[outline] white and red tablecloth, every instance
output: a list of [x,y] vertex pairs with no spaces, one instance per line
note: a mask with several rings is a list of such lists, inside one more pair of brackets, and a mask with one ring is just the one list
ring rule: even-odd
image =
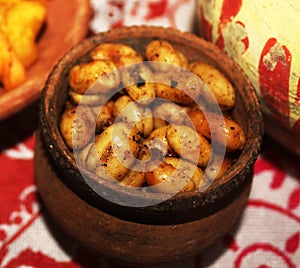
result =
[[[119,268],[124,266],[113,264],[104,259],[92,256],[67,239],[52,223],[38,198],[33,172],[33,165],[35,134],[37,123],[37,102],[18,114],[0,122],[0,268],[31,267],[68,267],[72,268],[87,267]],[[192,259],[170,265],[160,265],[155,267],[195,268],[206,267],[229,267],[262,268],[277,267],[281,268],[290,267],[300,267],[300,175],[299,158],[286,151],[265,135],[261,153],[256,163],[253,185],[248,204],[241,219],[232,231],[225,236],[219,243],[208,249],[202,254]],[[137,24],[149,24],[170,26],[189,31],[193,30],[194,14],[194,0],[150,0],[146,1],[98,0],[91,0],[96,15],[91,23],[91,29],[96,32],[124,25]]]

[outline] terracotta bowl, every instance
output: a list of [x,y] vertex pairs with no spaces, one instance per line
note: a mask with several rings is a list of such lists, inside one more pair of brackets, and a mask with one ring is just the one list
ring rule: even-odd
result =
[[[195,255],[221,238],[238,220],[247,202],[253,174],[253,166],[259,153],[263,132],[262,117],[258,100],[254,89],[239,67],[215,46],[192,34],[169,28],[138,26],[121,28],[93,36],[80,43],[61,59],[50,75],[42,94],[40,116],[40,125],[37,137],[35,160],[35,173],[38,189],[43,202],[58,225],[73,239],[81,245],[98,254],[127,263],[157,263],[175,261]],[[101,180],[94,186],[104,193],[109,193],[117,197],[156,200],[156,204],[144,207],[121,205],[117,202],[112,202],[99,195],[86,183],[78,169],[73,155],[65,144],[60,133],[58,123],[68,95],[68,87],[66,78],[71,67],[82,61],[91,50],[100,43],[115,42],[131,45],[141,53],[149,41],[160,37],[170,42],[190,60],[203,60],[216,66],[232,83],[236,91],[237,100],[232,117],[240,123],[246,134],[247,141],[237,160],[230,170],[203,192],[192,192],[180,193],[170,198],[163,193],[146,192],[142,195],[128,188],[122,188],[109,181]]]

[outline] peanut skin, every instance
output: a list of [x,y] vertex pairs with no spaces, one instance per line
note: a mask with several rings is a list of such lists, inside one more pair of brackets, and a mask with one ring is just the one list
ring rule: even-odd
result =
[[131,47],[124,44],[108,43],[98,45],[92,52],[91,55],[92,60],[106,60],[111,61],[118,67],[130,64],[139,63],[137,62],[142,62],[143,58]]
[[210,140],[213,132],[216,134],[215,137],[217,141],[225,145],[227,150],[231,151],[238,150],[243,148],[246,140],[245,134],[241,126],[233,120],[224,116],[220,117],[219,115],[215,114],[210,114],[209,118],[211,119],[209,123],[205,115],[202,111],[198,110],[196,111],[192,111],[188,113],[190,118],[194,125],[196,130],[204,136]]
[[[175,50],[172,45],[168,42],[163,40],[154,40],[147,45],[146,50],[146,56],[149,61],[154,61],[175,65],[183,68],[187,68],[188,61],[185,56],[181,53]],[[161,65],[161,71],[167,71],[169,67],[165,65]]]
[[[166,157],[165,159],[158,167],[151,171],[146,173],[145,177],[147,182],[149,186],[155,186],[154,190],[161,192],[174,193],[182,191],[190,191],[198,188],[203,176],[203,172],[200,168],[189,162],[181,159],[182,162],[181,167],[178,167],[179,162],[179,158],[170,157]],[[194,172],[192,173],[193,168]]]
[[206,166],[209,161],[211,153],[211,146],[207,140],[202,135],[191,128],[183,125],[180,125],[175,127],[173,126],[170,127],[167,132],[167,139],[170,145],[175,152],[179,155],[187,160],[200,166]]
[[110,126],[106,129],[99,135],[96,136],[95,141],[95,146],[99,161],[95,167],[95,171],[100,177],[109,179],[113,178],[119,181],[125,176],[128,171],[129,167],[133,164],[138,154],[140,148],[138,141],[140,137],[136,128],[129,130],[126,123],[117,123]]
[[106,92],[113,88],[117,87],[121,81],[120,74],[118,73],[116,65],[110,61],[90,61],[92,62],[78,64],[71,68],[69,75],[69,83],[71,87],[74,91],[78,93],[83,94],[98,80],[98,87],[102,92]]
[[90,140],[93,135],[95,128],[91,125],[95,118],[93,111],[88,107],[85,110],[82,106],[80,110],[76,116],[76,111],[77,107],[72,107],[72,108],[65,110],[62,116],[60,124],[60,130],[63,137],[67,145],[70,149],[77,148],[83,148]]
[[188,69],[200,77],[208,87],[210,91],[211,91],[222,110],[230,110],[234,106],[235,100],[235,92],[233,87],[231,83],[217,68],[212,65],[208,64],[204,62],[195,62],[188,65]]

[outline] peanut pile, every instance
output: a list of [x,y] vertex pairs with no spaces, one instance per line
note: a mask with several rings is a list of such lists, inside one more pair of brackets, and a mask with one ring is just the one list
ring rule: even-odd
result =
[[[60,130],[65,142],[70,149],[78,151],[78,162],[102,178],[115,181],[124,186],[131,187],[153,186],[154,191],[173,193],[180,191],[198,190],[205,176],[209,179],[219,179],[231,166],[237,153],[243,148],[246,138],[242,127],[230,117],[230,113],[235,104],[235,91],[229,80],[215,67],[202,61],[189,62],[185,55],[178,51],[168,42],[164,40],[149,41],[145,49],[145,59],[131,46],[115,43],[100,44],[90,54],[90,60],[73,66],[69,73],[69,97],[60,121]],[[214,156],[214,163],[209,163],[212,156],[212,136],[219,145],[225,146],[226,156]],[[215,111],[216,103],[220,109],[221,114]],[[215,104],[208,95],[214,95]],[[209,94],[203,85],[203,81],[209,90]],[[204,104],[200,108],[198,101]],[[111,93],[112,97],[105,101]],[[218,164],[221,168],[213,168]]]

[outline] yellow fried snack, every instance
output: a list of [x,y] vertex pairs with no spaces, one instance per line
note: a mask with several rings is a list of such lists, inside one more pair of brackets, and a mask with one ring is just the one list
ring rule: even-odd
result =
[[26,78],[25,69],[19,60],[11,46],[8,40],[8,39],[1,29],[0,30],[0,52],[1,50],[0,57],[0,80],[6,90],[10,90],[24,82]]
[[35,41],[38,34],[45,20],[46,16],[46,10],[45,5],[38,1],[19,1],[12,4],[8,4],[11,6],[7,11],[4,18],[3,30],[7,35],[12,46],[23,65],[27,68],[37,57],[37,49]]
[[[3,85],[4,89],[7,90],[17,86],[25,80],[25,75],[20,65],[21,64],[24,69],[31,65],[37,58],[37,51],[36,38],[41,29],[46,18],[46,9],[44,0],[0,0],[0,27],[2,38],[1,36],[0,57],[0,81]],[[4,34],[6,38],[3,37]]]

